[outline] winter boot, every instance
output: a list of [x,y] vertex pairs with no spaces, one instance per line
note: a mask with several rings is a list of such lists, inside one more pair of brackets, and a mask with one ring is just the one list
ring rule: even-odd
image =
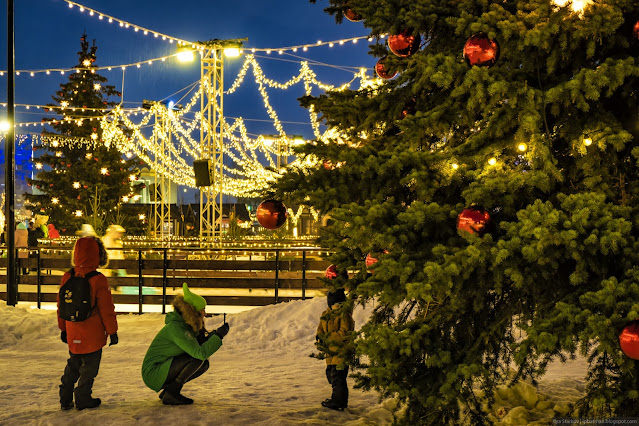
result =
[[60,390],[59,392],[61,408],[63,410],[69,410],[73,408],[74,408],[73,397],[73,388],[71,388],[71,392],[67,391],[67,389],[64,385],[60,385]]
[[180,394],[183,384],[176,381],[164,386],[164,393],[162,399],[162,403],[166,405],[185,405],[192,404],[193,400],[184,396]]
[[323,401],[321,405],[324,407],[335,410],[339,411],[343,411],[346,407],[346,405],[343,405],[336,402],[332,400],[325,400],[327,401]]
[[79,410],[94,408],[98,407],[101,403],[101,402],[100,398],[91,398],[87,400],[82,400],[81,402],[77,402],[77,398],[76,401],[76,409]]

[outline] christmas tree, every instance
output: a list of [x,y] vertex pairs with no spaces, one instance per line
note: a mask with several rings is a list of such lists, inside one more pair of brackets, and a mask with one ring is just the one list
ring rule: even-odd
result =
[[359,89],[302,98],[302,106],[313,107],[339,136],[300,148],[298,155],[315,161],[316,167],[290,169],[273,191],[287,202],[309,204],[333,220],[320,235],[322,245],[335,251],[330,260],[354,273],[346,283],[351,301],[374,303],[375,311],[356,342],[364,369],[358,377],[359,385],[399,399],[402,421],[408,424],[481,424],[489,422],[488,413],[495,385],[540,378],[548,361],[581,353],[589,359],[586,395],[574,404],[572,416],[625,416],[637,414],[639,363],[621,351],[619,336],[626,323],[639,317],[639,190],[637,179],[639,152],[639,3],[633,0],[566,1],[534,0],[481,1],[409,0],[331,0],[326,9],[339,22],[360,19],[374,41],[369,52],[384,61],[376,67],[386,79]]
[[65,83],[60,85],[60,90],[52,97],[55,103],[48,104],[49,110],[56,113],[59,117],[42,119],[54,130],[54,134],[43,134],[43,143],[35,147],[41,152],[33,159],[38,174],[28,182],[36,189],[33,194],[24,194],[34,211],[48,215],[50,222],[55,224],[57,228],[72,234],[84,223],[90,223],[98,233],[111,223],[127,225],[118,211],[124,197],[133,195],[132,181],[136,180],[140,172],[134,168],[135,161],[123,158],[115,146],[103,144],[101,137],[100,119],[117,103],[109,99],[121,95],[114,86],[106,84],[108,79],[97,73],[96,56],[97,47],[94,40],[90,47],[86,34],[81,36],[81,49],[78,53],[79,61]]

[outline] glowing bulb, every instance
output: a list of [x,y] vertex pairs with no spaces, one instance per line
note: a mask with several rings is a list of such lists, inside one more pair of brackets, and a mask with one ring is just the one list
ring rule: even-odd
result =
[[143,220],[141,221],[145,220],[146,216],[145,214],[139,214],[139,220]]
[[520,143],[518,146],[518,150],[522,152],[525,152],[527,149],[527,145],[524,143]]
[[194,61],[194,51],[190,49],[186,48],[179,48],[178,51],[177,55],[176,55],[179,62],[190,62]]
[[41,163],[36,163],[36,166],[35,164],[36,169],[41,170],[43,168],[43,164]]
[[75,216],[80,217],[84,216],[83,215],[83,212],[79,210],[76,210],[75,212]]
[[57,204],[59,203],[59,199],[55,197],[51,198],[52,205],[53,204]]
[[494,166],[495,165],[497,161],[495,157],[491,157],[488,161],[488,164],[492,166]]
[[133,154],[130,152],[128,152],[125,154],[127,158],[132,158]]
[[98,134],[94,132],[95,133],[92,133],[90,137],[91,137],[92,140],[97,140],[98,138]]
[[107,175],[108,173],[108,169],[105,167],[104,167],[100,169],[100,173],[103,175]]
[[224,51],[225,56],[230,58],[235,57],[239,57],[240,55],[240,49],[236,47],[231,47],[229,48],[225,48]]
[[583,140],[584,145],[586,146],[590,146],[592,143],[593,142],[591,138],[587,136],[585,136]]
[[91,65],[91,61],[88,59],[84,59],[82,63],[85,67],[89,67]]
[[460,166],[456,163],[452,163],[451,166],[453,170],[457,170],[459,167]]
[[58,157],[62,157],[62,153],[61,151],[57,151],[56,153],[55,151],[55,156]]
[[123,202],[127,202],[129,201],[129,197],[127,196],[123,196],[122,199]]
[[81,185],[80,186],[80,182],[77,182],[77,181],[73,183],[73,188],[78,189],[79,189]]
[[86,159],[91,159],[92,157],[92,153],[87,153],[85,156]]
[[132,174],[129,176],[129,180],[132,181],[132,182],[137,180],[137,179],[136,175]]
[[94,90],[98,91],[99,90],[101,89],[101,85],[99,83],[95,83],[97,84],[94,84]]
[[7,121],[1,121],[0,124],[0,131],[1,131],[5,132],[9,130],[10,126],[9,122]]

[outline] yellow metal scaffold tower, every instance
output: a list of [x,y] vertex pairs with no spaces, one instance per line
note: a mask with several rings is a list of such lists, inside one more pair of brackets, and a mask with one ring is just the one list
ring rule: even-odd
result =
[[215,40],[197,43],[205,48],[201,51],[201,87],[202,91],[201,102],[201,118],[200,135],[202,159],[210,159],[210,170],[211,186],[202,187],[200,193],[200,241],[204,241],[216,243],[220,242],[222,225],[223,169],[224,152],[223,133],[223,98],[224,86],[223,82],[224,62],[224,54],[228,55],[231,50],[239,56],[239,50],[245,40]]

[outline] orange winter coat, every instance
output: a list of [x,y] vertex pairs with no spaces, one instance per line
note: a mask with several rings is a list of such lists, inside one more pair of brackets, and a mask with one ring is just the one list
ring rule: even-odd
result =
[[[71,322],[60,319],[58,310],[58,322],[59,328],[67,333],[67,340],[70,352],[76,354],[84,354],[94,352],[106,345],[107,336],[117,332],[118,327],[113,300],[107,279],[104,275],[99,274],[90,279],[92,305],[94,309],[91,315],[87,320],[80,322]],[[78,239],[74,251],[74,272],[76,276],[84,276],[88,273],[97,269],[100,263],[98,243],[90,237]],[[71,277],[68,271],[62,278],[61,287]],[[58,297],[58,307],[60,302]]]

